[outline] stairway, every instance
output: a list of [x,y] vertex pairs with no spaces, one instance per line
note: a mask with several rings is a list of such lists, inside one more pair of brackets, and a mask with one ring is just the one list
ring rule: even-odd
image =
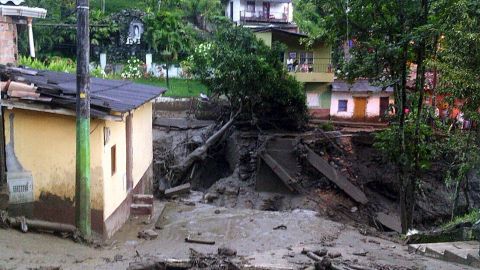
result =
[[419,254],[441,260],[470,266],[478,268],[480,267],[480,263],[479,248],[480,243],[477,241],[466,241],[462,242],[435,243],[427,244],[410,244],[408,247],[409,252],[413,252]]
[[134,194],[133,197],[133,201],[130,208],[131,215],[135,216],[139,216],[152,215],[153,211],[153,205],[154,197],[153,195],[143,194]]

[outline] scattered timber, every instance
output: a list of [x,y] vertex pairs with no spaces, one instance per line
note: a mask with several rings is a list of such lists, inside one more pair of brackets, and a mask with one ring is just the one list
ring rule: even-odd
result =
[[188,193],[190,192],[191,184],[189,183],[187,183],[176,187],[165,190],[165,196],[167,197],[171,197],[175,195],[178,195]]
[[185,242],[190,243],[202,244],[209,245],[215,245],[215,241],[211,240],[196,239],[192,238],[190,236],[185,238]]
[[307,161],[315,168],[331,181],[334,183],[354,200],[362,204],[367,204],[368,200],[364,192],[350,182],[346,177],[342,175],[325,160],[317,154],[307,146],[304,147],[307,151]]

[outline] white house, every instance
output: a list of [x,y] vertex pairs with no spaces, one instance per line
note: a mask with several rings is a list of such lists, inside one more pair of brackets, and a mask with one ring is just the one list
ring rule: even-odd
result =
[[330,113],[331,118],[335,120],[362,121],[380,121],[388,110],[390,104],[394,103],[393,96],[393,88],[388,86],[385,90],[381,87],[371,85],[366,79],[359,79],[352,84],[339,80],[335,80],[332,85],[332,91]]
[[232,20],[232,21],[247,27],[253,27],[269,25],[288,25],[293,23],[293,9],[292,0],[271,0],[267,1],[255,0],[250,1],[244,0],[230,0],[226,6],[225,11],[225,15]]

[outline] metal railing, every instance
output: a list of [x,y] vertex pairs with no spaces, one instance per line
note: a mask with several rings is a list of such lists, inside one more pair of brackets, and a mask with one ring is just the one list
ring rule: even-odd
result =
[[268,22],[275,23],[273,22],[282,23],[288,23],[288,13],[284,12],[269,12],[269,13],[262,11],[250,11],[242,10],[244,11],[240,11],[240,20],[243,22]]
[[331,63],[331,59],[327,58],[314,58],[310,58],[307,62],[303,59],[299,60],[301,59],[294,60],[294,64],[288,64],[287,60],[284,61],[286,67],[289,72],[293,72],[314,73],[333,73],[334,69]]

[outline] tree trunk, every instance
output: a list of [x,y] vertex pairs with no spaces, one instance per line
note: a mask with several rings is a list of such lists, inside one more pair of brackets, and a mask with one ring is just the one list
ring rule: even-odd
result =
[[179,164],[171,167],[173,174],[172,180],[177,181],[182,178],[188,170],[196,161],[200,161],[205,159],[208,151],[211,146],[215,145],[223,138],[225,134],[233,124],[236,119],[242,110],[239,110],[236,114],[232,116],[230,120],[215,133],[206,141],[204,145],[200,146],[191,153]]

